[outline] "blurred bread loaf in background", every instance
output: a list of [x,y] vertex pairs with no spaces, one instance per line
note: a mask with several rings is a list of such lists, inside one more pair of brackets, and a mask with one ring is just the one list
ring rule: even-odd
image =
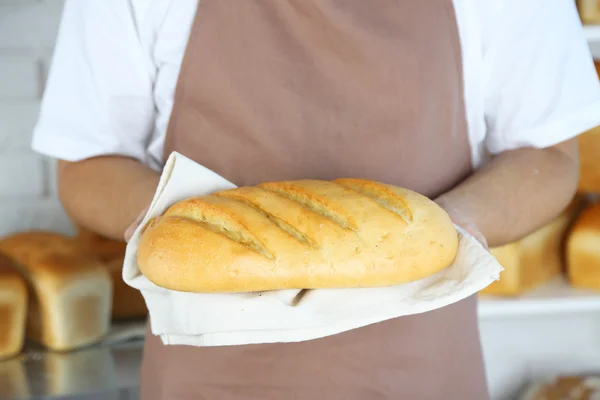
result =
[[[600,194],[600,127],[596,127],[578,136],[580,167],[580,178],[578,188],[579,193],[593,193]],[[594,64],[597,72],[600,78],[600,62],[595,59]],[[600,2],[593,1],[595,9],[600,10]]]
[[98,258],[80,245],[74,239],[50,232],[29,232],[16,234],[0,240],[0,251],[18,265],[30,288],[30,305],[27,316],[27,336],[50,349],[64,351],[87,345],[100,340],[109,331],[112,296],[112,284],[106,268]]
[[561,274],[563,270],[564,248],[563,244],[567,233],[573,221],[584,205],[582,199],[578,197],[572,202],[570,206],[551,222],[520,240],[503,246],[490,249],[491,253],[505,269],[500,275],[500,279],[481,291],[481,294],[511,296],[518,295],[545,283]]
[[94,253],[102,260],[110,275],[113,287],[112,318],[118,320],[125,319],[140,318],[147,315],[147,310],[145,302],[142,295],[138,290],[131,287],[125,283],[122,277],[122,268],[124,260],[126,245],[125,241],[118,241],[106,238],[98,234],[78,226],[77,241],[83,246],[90,251]]
[[26,322],[28,293],[24,278],[17,272],[16,267],[12,261],[4,256],[0,255],[0,360],[13,356],[19,353],[23,347]]
[[576,1],[580,16],[583,24],[600,24],[600,2],[597,0],[578,0]]
[[596,203],[584,210],[577,220],[567,241],[567,267],[568,277],[571,284],[573,286],[585,289],[600,290],[600,203]]
[[600,398],[600,378],[593,376],[577,376],[565,375],[535,383],[528,387],[518,399],[521,400],[591,400]]
[[597,127],[584,133],[578,137],[580,164],[580,178],[578,187],[578,191],[582,193],[595,193],[600,194],[600,127]]
[[116,258],[107,262],[106,266],[110,275],[113,287],[112,318],[116,320],[139,318],[143,317],[147,315],[147,309],[145,301],[140,291],[131,287],[125,283],[122,277],[123,258]]
[[113,261],[115,259],[125,257],[126,243],[123,241],[118,241],[106,238],[94,232],[78,226],[76,240],[84,247],[96,254],[102,261],[107,262]]

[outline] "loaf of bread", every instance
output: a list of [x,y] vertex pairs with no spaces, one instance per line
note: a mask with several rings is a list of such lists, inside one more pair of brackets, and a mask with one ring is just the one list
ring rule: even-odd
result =
[[597,0],[577,0],[577,4],[579,12],[581,19],[584,24],[600,24],[600,2]]
[[126,242],[111,240],[93,232],[80,227],[78,227],[77,239],[83,247],[96,254],[102,261],[105,265],[111,277],[113,287],[112,316],[113,319],[127,319],[143,317],[147,315],[147,310],[144,299],[139,290],[133,288],[124,282],[122,276],[122,268],[125,254]]
[[[578,136],[580,167],[580,178],[578,188],[579,192],[584,193],[596,193],[600,194],[600,127],[596,127]],[[600,62],[594,61],[596,71],[600,77]],[[600,3],[594,0],[597,8],[600,9]]]
[[449,266],[455,257],[458,246],[458,235],[448,214],[434,202],[412,191],[371,181],[354,179],[341,179],[334,181],[303,180],[260,184],[256,187],[237,188],[179,202],[169,208],[163,215],[152,220],[146,225],[138,247],[138,265],[143,274],[156,285],[174,290],[194,292],[248,292],[281,289],[349,288],[389,286],[417,280],[431,275]]
[[578,188],[579,192],[584,193],[595,193],[600,194],[600,127],[598,127],[581,134],[578,138],[580,166],[580,178]]
[[561,215],[548,224],[522,239],[516,242],[490,249],[492,254],[504,268],[499,279],[480,292],[482,294],[504,296],[515,296],[542,284],[561,274],[563,269],[564,249],[564,241],[569,228],[577,214],[580,212],[583,202],[578,197]]
[[74,239],[47,232],[31,232],[13,235],[0,241],[0,252],[5,254],[13,260],[25,277],[31,290],[31,295],[27,326],[27,336],[53,350],[69,350],[95,342],[102,338],[109,330],[112,289],[109,275],[104,266],[94,255],[82,249]]
[[112,318],[117,320],[139,318],[143,317],[147,315],[147,309],[144,298],[139,290],[133,288],[125,283],[122,277],[123,258],[117,258],[106,263],[109,272],[111,276],[113,287]]
[[111,262],[116,259],[123,259],[125,255],[126,245],[125,241],[118,241],[106,238],[96,233],[81,227],[78,227],[77,238],[78,242],[80,242],[82,246],[95,253],[99,257],[101,261],[107,262]]
[[15,265],[7,257],[0,255],[0,360],[16,355],[21,351],[24,342],[28,295],[25,281],[15,268]]
[[551,380],[537,383],[526,389],[522,396],[519,397],[520,400],[591,400],[600,398],[600,378],[596,377],[562,376]]
[[574,286],[585,289],[600,290],[600,202],[590,206],[583,211],[575,223],[567,241],[567,270],[570,283]]

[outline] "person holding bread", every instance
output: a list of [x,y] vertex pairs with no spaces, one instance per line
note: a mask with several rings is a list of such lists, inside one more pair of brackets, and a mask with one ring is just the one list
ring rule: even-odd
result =
[[[60,197],[68,214],[80,225],[111,238],[130,237],[152,199],[166,158],[175,150],[240,186],[303,179],[334,180],[340,178],[366,179],[406,188],[435,200],[460,227],[491,247],[514,241],[550,221],[570,203],[579,179],[575,136],[600,123],[600,88],[574,2],[562,0],[415,1],[263,0],[231,1],[164,0],[144,1],[66,0],[61,28],[33,142],[35,151],[60,159],[57,172]],[[476,313],[476,296],[434,311],[393,319],[328,337],[301,342],[217,347],[166,346],[148,331],[141,375],[141,399],[488,399]]]

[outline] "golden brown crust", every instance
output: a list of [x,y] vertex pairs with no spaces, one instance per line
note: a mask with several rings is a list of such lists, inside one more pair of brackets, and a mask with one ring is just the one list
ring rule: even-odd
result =
[[[600,127],[596,127],[578,136],[580,168],[580,177],[578,187],[579,192],[584,193],[600,193]],[[600,78],[600,61],[594,60],[595,69]]]
[[580,178],[578,186],[578,190],[583,193],[600,193],[600,128],[595,128],[582,134],[578,137],[580,168]]
[[600,212],[600,203],[597,203],[584,210],[575,223],[567,241],[567,270],[569,279],[572,285],[581,288],[596,290],[600,290]]
[[25,334],[25,326],[27,307],[27,287],[24,279],[16,270],[14,265],[11,260],[0,254],[0,328],[0,360],[16,355],[21,351],[23,345]]
[[565,238],[573,221],[580,211],[584,203],[581,198],[576,198],[564,212],[552,221],[519,241],[491,249],[492,254],[504,268],[499,280],[484,289],[480,293],[489,295],[514,296],[536,287],[561,274],[563,267],[564,246]]
[[596,398],[600,393],[600,379],[597,377],[573,376],[560,376],[548,382],[542,382],[531,387],[527,391],[520,399],[525,400],[591,400]]
[[67,283],[71,278],[76,279],[86,272],[94,273],[103,268],[97,256],[80,246],[74,239],[58,234],[50,232],[26,232],[18,233],[0,240],[0,251],[12,259],[26,276],[38,275],[40,279],[48,280],[61,285]]
[[110,279],[106,268],[94,254],[83,248],[73,239],[55,233],[45,232],[29,232],[16,234],[0,240],[0,251],[8,256],[15,264],[28,283],[29,290],[29,307],[27,315],[27,336],[51,349],[62,351],[76,348],[98,341],[109,329],[112,289]]
[[458,246],[457,233],[448,215],[432,201],[411,191],[370,181],[351,179],[341,179],[333,182],[312,180],[266,183],[257,186],[234,189],[182,201],[172,206],[160,217],[154,219],[146,226],[138,247],[138,265],[145,276],[155,284],[169,289],[194,292],[240,292],[295,288],[335,288],[388,286],[417,280],[431,275],[447,267],[454,259]]

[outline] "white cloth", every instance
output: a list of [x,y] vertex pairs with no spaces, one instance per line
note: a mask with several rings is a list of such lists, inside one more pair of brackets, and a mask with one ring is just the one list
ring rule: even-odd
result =
[[451,266],[432,276],[412,283],[382,288],[309,290],[297,304],[293,301],[300,290],[284,290],[255,293],[225,294],[202,294],[179,292],[158,287],[141,274],[137,264],[137,249],[142,229],[150,219],[161,215],[174,202],[193,196],[233,188],[233,184],[213,172],[177,153],[173,153],[169,158],[162,174],[158,188],[147,214],[127,246],[123,275],[125,282],[141,291],[149,308],[152,332],[160,336],[164,344],[180,344],[198,346],[216,346],[258,343],[291,342],[315,339],[397,317],[429,311],[454,303],[476,293],[498,278],[502,268],[498,263],[474,238],[459,230],[459,246],[458,255]]
[[[162,167],[162,151],[180,66],[197,6],[197,0],[66,0],[63,18],[44,97],[39,121],[34,133],[33,146],[39,153],[70,161],[108,154],[121,154],[133,157],[158,170]],[[466,112],[474,166],[482,162],[486,150],[495,153],[523,146],[546,147],[568,139],[600,123],[600,87],[573,0],[454,0],[462,50]]]

